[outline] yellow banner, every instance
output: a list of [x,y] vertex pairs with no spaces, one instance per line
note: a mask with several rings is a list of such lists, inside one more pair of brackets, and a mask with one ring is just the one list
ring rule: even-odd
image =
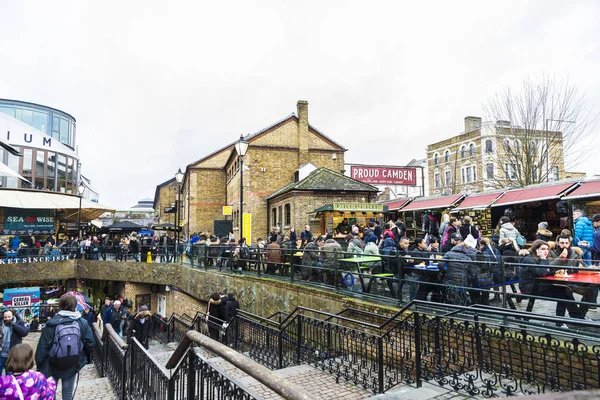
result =
[[228,215],[232,215],[232,207],[230,206],[223,206],[223,214],[224,216]]
[[251,213],[244,213],[243,216],[243,228],[242,237],[246,238],[246,242],[249,246],[252,242],[251,233],[251,226],[252,220]]

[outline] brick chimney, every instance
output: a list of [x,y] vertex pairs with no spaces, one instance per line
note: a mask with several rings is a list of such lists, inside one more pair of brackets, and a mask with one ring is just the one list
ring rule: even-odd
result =
[[304,100],[299,100],[297,103],[297,115],[299,119],[298,124],[298,132],[299,154],[299,162],[298,167],[303,165],[310,161],[309,156],[308,147],[309,149],[309,133],[308,110],[308,102]]
[[465,129],[465,133],[466,133],[480,129],[482,124],[482,118],[480,117],[467,116],[464,120]]

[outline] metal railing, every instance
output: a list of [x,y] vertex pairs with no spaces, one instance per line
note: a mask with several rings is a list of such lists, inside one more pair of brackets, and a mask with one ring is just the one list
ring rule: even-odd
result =
[[419,386],[425,381],[471,396],[521,395],[600,388],[600,338],[585,333],[597,331],[600,324],[582,320],[573,321],[573,328],[581,332],[577,338],[567,336],[554,325],[563,320],[555,317],[478,305],[469,307],[457,305],[440,304],[432,306],[429,302],[413,301],[389,318],[362,310],[350,309],[334,314],[299,307],[289,314],[279,313],[266,318],[240,311],[226,329],[234,331],[225,337],[235,337],[234,341],[227,344],[269,368],[276,369],[306,363],[374,393],[382,393],[401,383]]

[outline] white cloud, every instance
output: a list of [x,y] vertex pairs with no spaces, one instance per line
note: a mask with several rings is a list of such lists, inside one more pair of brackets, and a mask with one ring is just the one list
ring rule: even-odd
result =
[[[171,2],[145,1],[92,3],[84,2],[5,2],[0,3],[0,96],[45,104],[69,112],[77,118],[79,148],[85,172],[101,192],[101,203],[123,207],[153,194],[156,185],[172,177],[177,169],[236,139],[240,133],[253,132],[295,111],[296,100],[308,99],[310,122],[350,149],[346,156],[348,162],[402,164],[424,155],[425,145],[462,132],[465,115],[482,115],[481,105],[486,99],[507,85],[518,85],[527,76],[555,75],[569,78],[587,94],[589,103],[600,109],[600,52],[598,47],[600,7],[595,1],[561,2],[546,1],[444,2],[301,2]],[[592,162],[581,167],[589,173],[600,173]]]

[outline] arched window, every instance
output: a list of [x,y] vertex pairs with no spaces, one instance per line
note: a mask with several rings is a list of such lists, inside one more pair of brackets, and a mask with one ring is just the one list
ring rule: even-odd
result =
[[469,156],[474,156],[475,154],[475,145],[471,143],[469,146]]
[[489,139],[485,141],[485,148],[486,154],[494,153],[493,152],[493,144],[492,140],[489,140]]
[[439,155],[436,153],[434,156],[434,165],[438,165],[439,163]]
[[446,150],[444,154],[444,160],[446,163],[450,161],[450,151],[448,150]]
[[460,151],[461,155],[461,158],[465,158],[466,156],[466,147],[464,146],[462,146]]
[[509,143],[508,139],[505,139],[503,142],[504,151],[507,153],[509,153],[511,150],[510,141]]

